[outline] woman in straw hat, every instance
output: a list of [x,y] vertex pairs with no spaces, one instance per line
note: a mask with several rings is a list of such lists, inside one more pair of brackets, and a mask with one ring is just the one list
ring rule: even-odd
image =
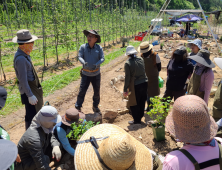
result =
[[[184,147],[179,150],[173,151],[167,154],[163,163],[163,170],[196,170],[200,169],[209,170],[217,170],[221,169],[222,165],[222,161],[221,156],[219,157],[220,152],[220,156],[222,151],[221,146],[214,138],[216,136],[218,127],[216,123],[209,113],[208,108],[205,101],[199,97],[194,95],[187,95],[179,98],[175,101],[172,112],[167,116],[166,121],[166,127],[170,134],[180,141],[184,143]],[[221,138],[216,138],[221,141]]]
[[147,111],[149,111],[150,99],[152,97],[158,96],[160,94],[159,81],[159,73],[161,70],[161,62],[158,53],[154,52],[153,53],[152,47],[154,46],[147,41],[141,43],[138,49],[138,52],[142,53],[141,56],[144,59],[146,76],[148,77],[148,81],[147,100],[148,106],[146,110]]
[[[216,123],[219,123],[220,128],[222,128],[222,118],[221,120],[222,116],[222,79],[221,79],[218,85],[217,91],[216,91],[213,104],[213,119],[214,117],[215,121],[218,121],[220,118],[220,121]],[[222,58],[214,58],[215,63],[217,64],[220,69],[222,69]]]
[[188,77],[190,77],[193,71],[193,67],[192,63],[188,61],[187,56],[188,56],[186,48],[184,46],[180,46],[173,52],[172,57],[167,66],[167,76],[166,89],[163,98],[171,97],[169,98],[173,99],[174,97],[174,101],[179,97],[185,95],[186,91],[186,84],[185,84]]
[[193,73],[189,82],[187,90],[188,94],[200,96],[208,105],[209,95],[210,97],[211,88],[213,84],[214,78],[214,74],[212,70],[215,66],[213,62],[210,59],[210,53],[208,50],[202,49],[195,55],[187,57],[197,62]]
[[101,124],[96,126],[95,126],[88,130],[81,138],[76,148],[75,156],[74,161],[76,170],[88,170],[90,169],[101,170],[152,170],[153,167],[151,154],[148,148],[118,126],[111,124]]
[[26,113],[25,117],[25,121],[26,129],[29,127],[33,118],[38,112],[42,107],[43,103],[43,92],[40,84],[39,79],[33,65],[31,60],[30,53],[32,52],[34,44],[34,41],[38,39],[38,37],[34,35],[30,35],[32,34],[28,30],[22,29],[24,30],[19,30],[16,37],[14,37],[12,41],[15,43],[18,43],[19,46],[17,52],[15,53],[14,60],[14,67],[19,83],[19,89],[21,96],[22,104],[25,104]]
[[[125,67],[124,65],[125,71],[125,76],[124,91],[123,96],[125,97],[129,96],[129,98],[128,106],[130,106],[130,109],[134,120],[133,121],[129,121],[129,124],[141,124],[141,120],[144,115],[145,101],[146,103],[147,96],[145,92],[147,91],[147,78],[145,73],[145,69],[144,62],[142,58],[136,56],[137,52],[134,47],[130,45],[126,49],[126,54],[124,54],[130,58],[125,62]],[[131,94],[129,95],[129,91]]]
[[85,114],[79,111],[75,108],[71,108],[67,110],[66,111],[65,115],[62,116],[62,121],[59,125],[55,127],[54,131],[55,137],[59,140],[66,152],[67,152],[71,155],[74,156],[75,151],[71,146],[67,137],[67,136],[72,129],[71,126],[71,124],[75,122],[78,126],[79,123],[84,123],[85,119]]

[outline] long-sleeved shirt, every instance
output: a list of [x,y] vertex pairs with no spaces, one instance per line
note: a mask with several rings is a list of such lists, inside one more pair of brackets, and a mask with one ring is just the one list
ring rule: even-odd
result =
[[63,147],[70,155],[74,156],[75,151],[71,146],[67,137],[65,136],[67,135],[65,131],[62,127],[56,127],[57,129],[57,134],[58,138],[61,143]]
[[[100,74],[100,64],[102,64],[105,60],[103,50],[101,46],[97,44],[94,45],[93,48],[90,48],[89,44],[88,43],[81,45],[81,46],[79,50],[78,58],[81,63],[82,65],[83,63],[83,69],[91,70],[95,70],[95,69],[99,68],[99,70],[95,72],[90,72],[84,71],[81,73],[87,76],[95,76],[99,74]],[[84,64],[87,63],[86,65]]]
[[[25,53],[19,48],[15,54],[14,58],[15,58],[14,62],[14,66],[15,72],[19,82],[19,88],[20,94],[24,94],[24,93],[29,97],[33,96],[33,94],[28,83],[28,81],[34,81],[35,79],[33,72],[32,63],[31,65],[31,60],[30,56]],[[29,61],[27,59],[28,57]]]
[[212,70],[213,69],[208,69],[207,72],[204,72],[201,77],[200,87],[199,89],[200,91],[204,91],[205,92],[204,96],[204,100],[206,103],[207,105],[208,103],[208,102],[210,94],[214,79],[214,74]]
[[126,92],[130,85],[130,80],[133,76],[134,74],[134,85],[137,85],[148,81],[145,71],[145,67],[144,63],[143,58],[139,57],[135,57],[131,58],[131,56],[126,62],[124,67],[125,71],[125,77],[124,92]]
[[[181,152],[177,150],[175,151],[173,151],[167,154],[163,163],[163,169],[161,170],[195,170],[195,168],[192,162]],[[219,149],[217,141],[216,144],[213,148],[213,146],[203,146],[187,145],[182,148],[182,149],[186,149],[196,160],[199,164],[200,163],[213,159],[215,159],[219,158]],[[206,170],[218,170],[220,169],[219,164],[205,168],[203,169]],[[222,141],[221,138],[216,138],[221,141]]]

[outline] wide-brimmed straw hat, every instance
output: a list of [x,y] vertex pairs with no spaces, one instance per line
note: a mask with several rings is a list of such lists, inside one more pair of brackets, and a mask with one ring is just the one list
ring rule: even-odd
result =
[[222,58],[214,58],[215,63],[217,64],[220,69],[222,69]]
[[127,46],[125,56],[132,55],[133,54],[137,54],[138,53],[132,45],[128,45],[130,46]]
[[4,139],[0,139],[0,149],[1,147],[0,156],[0,161],[1,159],[0,168],[1,170],[5,170],[9,168],[13,164],[16,159],[18,152],[17,145],[12,142],[8,140]]
[[100,43],[101,42],[101,38],[99,34],[98,35],[97,31],[93,30],[84,30],[83,32],[86,37],[87,37],[89,33],[96,35],[97,39],[96,43]]
[[205,49],[201,49],[196,55],[189,56],[188,58],[192,59],[197,62],[205,66],[210,68],[214,68],[215,66],[215,65],[210,59],[210,53],[209,51]]
[[38,37],[34,35],[31,35],[30,31],[25,29],[21,29],[23,30],[19,30],[17,33],[17,36],[12,39],[12,42],[17,43],[28,43],[33,42],[38,39]]
[[150,45],[148,41],[144,41],[146,42],[142,42],[138,48],[137,51],[141,53],[146,53],[152,49],[153,47],[153,46],[151,43]]
[[[81,138],[79,142],[90,139],[93,135],[96,138],[106,138],[101,140],[96,140],[99,147],[97,151],[98,151],[100,156],[102,160],[108,168],[115,170],[152,170],[153,167],[151,154],[148,148],[129,134],[124,130],[116,125],[110,124],[102,124],[95,126],[88,130]],[[75,156],[74,160],[76,170],[82,170],[91,169],[100,170],[98,169],[108,170],[99,160],[97,155],[91,142],[82,143],[78,144],[75,152]]]
[[192,44],[196,45],[199,49],[202,49],[202,44],[201,40],[197,39],[196,39],[192,41],[187,44],[187,45],[190,49]]
[[216,136],[218,128],[217,124],[209,113],[208,108],[205,101],[199,97],[195,95],[188,95],[178,98],[174,103],[172,112],[167,116],[166,121],[166,127],[169,132],[176,138],[186,143],[200,143],[208,141],[212,139]]
[[75,122],[77,123],[79,122],[79,118],[80,119],[84,120],[85,118],[85,114],[81,112],[80,112],[75,108],[71,108],[67,110],[66,111],[65,115],[62,116],[62,123],[68,126],[72,126],[70,125]]

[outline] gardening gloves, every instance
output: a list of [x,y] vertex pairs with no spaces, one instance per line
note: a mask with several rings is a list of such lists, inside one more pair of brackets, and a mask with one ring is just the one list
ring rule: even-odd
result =
[[94,70],[98,68],[99,66],[100,65],[93,64],[94,68]]
[[34,96],[28,97],[28,99],[30,104],[32,105],[36,105],[38,101],[39,100],[35,97],[37,96],[32,95]]
[[59,162],[61,158],[62,154],[61,155],[61,151],[59,147],[60,146],[54,146],[52,152],[52,156],[53,160],[55,157],[58,162]]

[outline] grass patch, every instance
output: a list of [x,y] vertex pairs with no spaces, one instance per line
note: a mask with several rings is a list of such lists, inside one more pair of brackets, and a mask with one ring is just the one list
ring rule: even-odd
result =
[[[65,71],[61,74],[52,76],[52,77],[42,82],[41,84],[43,88],[44,93],[44,97],[49,96],[47,95],[51,94],[57,90],[61,89],[65,87],[72,82],[80,78],[80,69],[83,67],[79,66],[69,70]],[[14,112],[18,109],[22,107],[19,90],[18,91],[18,86],[17,86],[12,89],[11,87],[6,88],[8,92],[11,90],[12,90],[8,95],[6,103],[2,111],[1,109],[0,115],[7,115]],[[111,53],[107,55],[105,55],[105,60],[103,64],[101,65],[104,65],[108,63],[112,60],[124,54],[125,52],[125,48],[121,48],[116,51]],[[139,42],[134,42],[130,44],[136,47],[141,43]]]

